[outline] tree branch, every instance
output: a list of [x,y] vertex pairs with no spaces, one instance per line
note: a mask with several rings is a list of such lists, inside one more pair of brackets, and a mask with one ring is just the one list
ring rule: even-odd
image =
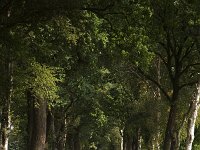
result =
[[171,98],[170,97],[165,90],[161,85],[162,84],[160,84],[149,75],[147,74],[139,68],[137,68],[137,71],[148,80],[154,83],[162,92],[169,101],[171,101]]
[[181,62],[190,54],[195,43],[192,43],[186,50],[184,55],[183,56],[180,61]]
[[198,83],[197,79],[196,81],[189,82],[181,85],[180,87],[179,85],[179,90],[180,90],[185,87],[188,86],[192,86],[196,84],[197,83]]
[[158,56],[162,61],[165,65],[167,68],[167,63],[163,56],[159,53],[158,52],[150,51],[152,52]]
[[171,68],[171,64],[172,54],[171,56],[170,51],[167,47],[166,44],[165,44],[161,42],[158,43],[166,50],[167,56],[167,63],[165,60],[166,63],[165,64],[169,74],[169,78],[170,76],[171,81],[173,81],[173,74]]
[[195,64],[190,64],[185,67],[180,73],[179,76],[181,76],[189,69],[194,66],[200,66],[200,63],[193,63]]
[[[22,6],[20,12],[16,16],[12,17],[11,17],[5,22],[2,21],[0,23],[0,29],[4,30],[6,28],[10,28],[16,25],[23,24],[27,24],[32,23],[36,21],[44,20],[44,21],[49,19],[56,15],[61,13],[64,12],[75,10],[83,11],[86,10],[95,13],[106,11],[111,8],[116,4],[114,2],[110,3],[106,6],[101,8],[102,7],[89,7],[91,6],[86,7],[82,7],[82,5],[78,3],[76,6],[76,2],[74,2],[71,0],[69,0],[64,3],[60,4],[57,4],[57,2],[54,6],[53,3],[48,5],[41,5],[38,7],[37,8],[33,7],[35,3],[35,2],[32,3],[31,1],[27,4],[24,6]],[[0,20],[1,20],[1,16],[0,15]],[[12,13],[15,14],[15,12]],[[0,12],[2,11],[1,9]]]

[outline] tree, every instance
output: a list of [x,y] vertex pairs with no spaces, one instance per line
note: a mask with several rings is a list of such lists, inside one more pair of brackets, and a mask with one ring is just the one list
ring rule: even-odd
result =
[[192,103],[190,107],[191,107],[189,117],[188,115],[188,120],[187,135],[186,148],[187,150],[191,150],[192,148],[192,144],[194,140],[194,136],[195,124],[196,121],[199,108],[199,102],[200,96],[199,98],[200,89],[199,91],[200,87],[199,83],[198,81],[197,88],[197,92],[195,94],[194,100],[192,100]]
[[[178,103],[183,95],[182,95],[181,91],[185,86],[194,85],[197,81],[194,75],[193,78],[189,80],[187,80],[191,74],[191,69],[195,66],[199,65],[198,60],[200,58],[196,58],[193,62],[188,60],[198,54],[197,47],[194,46],[195,42],[193,38],[187,32],[187,30],[190,25],[191,18],[188,17],[189,11],[182,10],[187,7],[187,4],[180,3],[172,1],[168,1],[166,2],[152,2],[153,10],[155,18],[155,22],[158,26],[160,33],[164,33],[158,38],[156,38],[157,43],[162,47],[163,51],[159,51],[153,52],[159,56],[165,66],[167,71],[172,93],[171,95],[158,83],[147,76],[146,77],[153,81],[158,86],[169,101],[171,106],[170,107],[170,111],[166,130],[164,144],[164,149],[178,149],[179,147],[179,134],[180,130],[177,124],[176,117],[177,115]],[[168,18],[172,15],[173,17]],[[185,15],[185,17],[182,16]]]
[[194,132],[194,128],[198,129],[197,111],[198,107],[198,91],[195,98],[191,98],[196,89],[195,85],[199,79],[199,11],[199,1],[180,1],[176,0],[162,1],[134,1],[130,0],[106,1],[102,0],[94,1],[83,0],[79,1],[65,1],[57,0],[52,2],[48,0],[18,1],[10,1],[2,0],[0,4],[0,59],[0,78],[1,128],[0,137],[4,149],[68,149],[72,150],[105,149],[112,150],[159,149],[181,149],[186,146],[191,148]]

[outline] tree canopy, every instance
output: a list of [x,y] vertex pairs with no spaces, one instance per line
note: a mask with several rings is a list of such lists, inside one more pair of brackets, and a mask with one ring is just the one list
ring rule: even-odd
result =
[[0,5],[0,145],[2,150],[27,150],[111,150],[157,150],[162,149],[166,150],[199,149],[199,119],[198,115],[200,91],[200,10],[199,0],[151,0],[147,1],[141,0],[98,0],[94,1],[90,0],[1,0]]

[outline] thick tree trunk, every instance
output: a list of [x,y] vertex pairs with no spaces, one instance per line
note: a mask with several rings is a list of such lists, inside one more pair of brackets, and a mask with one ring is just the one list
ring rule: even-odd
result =
[[125,124],[125,127],[123,131],[123,150],[132,150],[133,145],[131,144],[133,144],[133,140],[131,136],[132,135],[129,135],[128,131],[127,133],[127,128]]
[[136,132],[136,136],[134,136],[132,143],[132,150],[141,150],[142,145],[141,141],[142,141],[141,133],[141,129],[139,127]]
[[136,133],[135,136],[129,134],[125,132],[123,134],[123,149],[121,150],[141,150],[142,148],[141,149],[142,143],[141,130],[142,129],[138,128],[135,133]]
[[179,150],[180,142],[179,135],[179,131],[175,130],[177,131],[173,131],[172,136],[171,149],[172,150]]
[[[172,105],[171,106],[170,111],[168,119],[167,126],[165,133],[165,137],[164,141],[163,150],[172,150],[170,149],[176,145],[173,144],[176,144],[176,139],[172,138],[174,137],[175,130],[175,126],[176,118],[177,108],[176,104]],[[175,150],[174,148],[173,150]]]
[[5,69],[6,70],[5,72],[6,78],[5,76],[6,81],[5,86],[5,94],[3,100],[2,114],[1,125],[1,149],[4,150],[8,150],[8,141],[10,129],[10,104],[12,96],[13,86],[13,62],[10,61],[10,57],[5,64],[6,64]]
[[122,150],[126,150],[126,145],[127,139],[124,131],[123,133],[123,143]]
[[60,112],[56,112],[58,113],[55,112],[55,122],[54,121],[55,125],[54,123],[55,127],[55,134],[56,142],[55,140],[57,150],[61,150],[65,149],[66,146],[65,142],[66,144],[66,133],[65,129],[66,125],[65,114],[62,109],[63,108],[60,108]]
[[73,150],[74,150],[74,146],[73,133],[68,133],[67,136],[67,142],[66,140],[68,147],[68,149]]
[[46,147],[47,145],[46,149],[53,150],[57,149],[56,148],[55,145],[56,147],[55,143],[56,144],[55,142],[56,138],[55,131],[54,118],[54,114],[51,108],[51,110],[48,109],[47,112],[48,110],[47,117],[47,127],[46,131],[47,129],[46,134]]
[[80,129],[78,126],[75,130],[74,141],[74,150],[81,150],[80,137],[79,133],[80,135]]
[[67,138],[66,142],[67,142],[66,144],[68,148],[68,149],[73,150],[81,150],[80,135],[80,127],[74,127],[74,128],[70,130],[67,134]]
[[133,140],[131,136],[129,135],[127,135],[126,149],[127,150],[134,150],[132,149],[133,147]]
[[2,136],[1,134],[2,138],[1,136],[2,145],[1,146],[2,150],[8,150],[8,136],[10,129],[10,104],[8,103],[4,105],[7,105],[5,106],[4,106],[2,115],[2,121],[1,128]]
[[199,108],[200,104],[199,102],[200,100],[200,79],[197,85],[197,92],[195,98],[192,103],[191,109],[188,120],[187,133],[186,146],[186,150],[192,150],[192,145],[194,138],[195,123],[197,118]]
[[31,150],[43,150],[45,149],[46,135],[46,118],[47,120],[46,111],[46,102],[45,100],[36,98],[31,91],[28,91],[27,96],[28,104],[29,108],[28,117],[28,149]]

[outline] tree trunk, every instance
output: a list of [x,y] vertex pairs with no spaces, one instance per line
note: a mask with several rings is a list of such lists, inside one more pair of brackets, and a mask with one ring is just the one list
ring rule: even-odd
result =
[[172,104],[174,105],[171,105],[170,111],[168,119],[167,126],[165,133],[165,137],[164,141],[163,150],[172,150],[170,149],[176,145],[173,144],[176,144],[176,139],[172,138],[174,137],[175,127],[176,118],[177,108],[176,104]]
[[171,145],[171,150],[179,150],[180,143],[179,136],[179,131],[175,130],[177,131],[173,131],[172,136],[172,137],[171,140],[172,138]]
[[131,136],[129,135],[127,135],[126,149],[127,150],[134,150],[132,149],[133,147],[133,140]]
[[56,142],[55,140],[57,150],[61,150],[65,149],[66,145],[65,142],[66,144],[66,130],[65,132],[66,123],[65,114],[62,108],[59,109],[60,112],[55,112],[54,116],[55,118],[55,123],[54,121],[55,125],[54,123],[55,127],[55,134]]
[[1,149],[4,150],[8,150],[8,141],[10,129],[10,119],[11,121],[10,114],[10,104],[12,96],[13,86],[13,62],[11,62],[10,58],[10,56],[5,64],[5,82],[6,80],[5,87],[5,95],[3,97],[2,115],[1,124]]
[[141,140],[141,130],[139,127],[136,131],[136,137],[135,135],[132,141],[132,150],[141,150],[142,143],[141,142],[142,138]]
[[134,137],[132,134],[126,132],[126,127],[123,131],[123,143],[122,150],[141,150],[141,144],[142,146],[141,141],[142,143],[141,134],[141,130],[140,128],[136,129],[136,133]]
[[47,124],[46,131],[47,129],[46,134],[46,147],[47,145],[46,149],[56,150],[54,149],[56,149],[55,144],[56,135],[55,134],[54,117],[54,114],[52,108],[51,110],[47,109]]
[[[160,108],[161,100],[161,93],[160,88],[157,87],[156,89],[155,98],[158,104],[157,107],[158,108],[156,114],[156,132],[154,136],[155,136],[154,146],[155,150],[159,150],[160,148],[160,125],[159,125],[161,114]],[[161,84],[161,60],[159,57],[157,60],[157,67],[156,65],[157,71],[157,80],[158,84]]]
[[73,133],[69,132],[68,131],[67,138],[67,142],[66,140],[68,147],[68,149],[73,150],[74,150],[74,144]]
[[28,107],[27,114],[28,118],[27,131],[28,135],[27,140],[27,149],[29,149],[31,147],[32,135],[34,128],[34,99],[35,99],[31,92],[31,90],[27,90],[27,109]]
[[80,135],[80,128],[78,127],[76,128],[75,129],[74,142],[74,150],[81,150],[80,137],[79,133]]
[[122,150],[126,150],[126,144],[127,140],[125,130],[123,130],[123,138],[122,136],[123,140],[123,143]]
[[200,98],[200,79],[197,85],[197,92],[195,98],[192,103],[191,109],[188,120],[187,133],[186,146],[186,150],[192,150],[192,145],[194,138],[195,123],[197,118],[199,108],[200,104],[199,102]]
[[121,138],[120,143],[120,150],[124,150],[123,147],[124,138],[123,140],[124,130],[122,130],[124,129],[120,130],[120,136],[121,134],[120,140]]
[[46,102],[45,100],[36,98],[30,90],[27,93],[27,97],[29,109],[28,116],[28,149],[31,150],[43,150],[45,149],[46,135],[46,121],[47,117],[46,110]]

